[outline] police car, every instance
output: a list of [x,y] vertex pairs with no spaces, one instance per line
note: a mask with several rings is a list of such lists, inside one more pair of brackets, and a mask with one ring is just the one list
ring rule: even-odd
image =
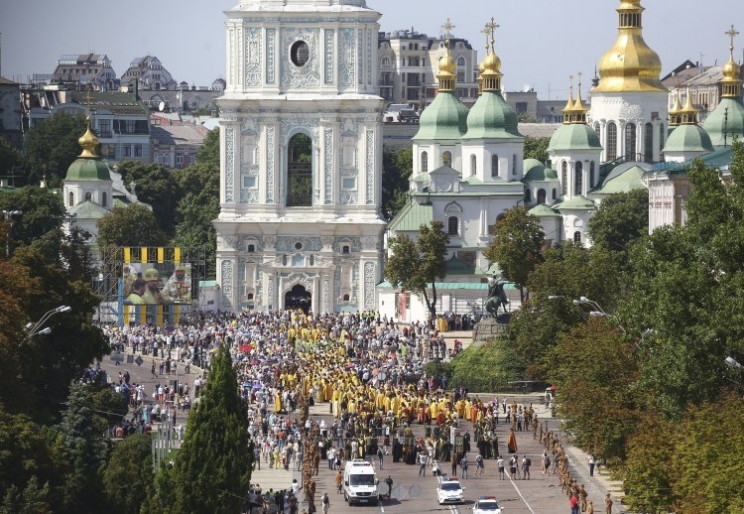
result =
[[449,478],[443,478],[437,489],[438,502],[440,505],[445,504],[462,503],[464,500],[463,493],[464,489],[456,477],[451,477]]
[[495,496],[480,496],[476,502],[473,508],[473,514],[502,514],[502,509]]

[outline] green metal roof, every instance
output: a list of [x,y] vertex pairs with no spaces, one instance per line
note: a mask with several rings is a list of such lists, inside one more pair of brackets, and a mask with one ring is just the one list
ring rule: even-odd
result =
[[676,127],[669,135],[666,143],[662,152],[713,152],[713,146],[710,138],[703,128],[695,124],[684,124]]
[[433,219],[433,206],[430,204],[425,204],[414,201],[409,201],[393,219],[388,225],[388,230],[395,231],[418,231],[421,225],[428,225]]
[[107,209],[89,200],[87,200],[74,206],[69,209],[70,214],[74,215],[80,219],[98,219],[102,218],[110,212]]
[[722,98],[718,105],[708,116],[703,124],[703,128],[709,136],[714,147],[724,147],[724,132],[726,133],[725,144],[730,145],[735,134],[740,138],[744,137],[744,105],[742,105],[741,99],[727,98]]
[[558,210],[595,210],[596,208],[595,204],[591,201],[582,196],[578,196],[571,199],[553,205],[553,209]]
[[459,140],[467,129],[467,122],[468,108],[451,92],[444,92],[440,91],[430,105],[424,109],[419,119],[419,130],[412,140]]
[[688,167],[692,166],[695,160],[701,160],[704,165],[718,169],[721,169],[729,166],[733,156],[733,149],[729,146],[697,157],[681,163],[677,162],[662,162],[654,165],[652,171],[663,171],[673,173],[686,173]]
[[608,195],[618,193],[626,193],[632,190],[639,189],[645,189],[646,187],[642,179],[643,175],[646,173],[644,169],[638,166],[633,166],[620,174],[605,181],[599,189],[593,191],[593,194],[602,195]]
[[110,173],[107,163],[99,158],[83,157],[78,157],[68,168],[65,181],[111,181]]
[[471,108],[467,118],[467,131],[462,139],[507,139],[524,138],[519,132],[517,114],[502,96],[500,91],[485,91]]
[[561,217],[561,215],[546,205],[544,204],[539,204],[528,211],[528,214],[539,217]]
[[470,185],[482,185],[485,183],[476,176],[472,175],[461,181]]
[[446,261],[446,271],[447,275],[460,275],[465,274],[469,275],[474,273],[475,269],[475,266],[469,264],[453,255],[452,258]]
[[600,143],[599,138],[595,131],[587,125],[583,124],[564,124],[554,133],[550,140],[548,151],[591,150],[596,150],[600,151],[602,147]]
[[542,181],[557,181],[557,173],[553,170],[544,166],[541,162],[535,159],[526,159],[523,164],[525,176],[524,179],[525,182]]

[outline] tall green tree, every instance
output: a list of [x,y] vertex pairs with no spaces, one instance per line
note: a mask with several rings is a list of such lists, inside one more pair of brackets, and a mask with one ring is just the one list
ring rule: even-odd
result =
[[449,238],[443,228],[443,223],[435,220],[428,225],[421,225],[418,238],[414,241],[405,234],[393,237],[389,241],[390,256],[385,266],[384,275],[394,288],[412,292],[419,295],[424,299],[431,318],[436,318],[436,307],[437,297],[436,281],[446,278],[446,257]]
[[177,222],[174,241],[176,245],[188,248],[203,248],[205,255],[207,277],[215,278],[216,274],[216,231],[212,223],[218,217],[220,209],[219,200],[220,175],[219,152],[219,128],[209,132],[202,147],[199,151],[194,165],[174,172],[182,195],[178,202],[176,213]]
[[527,159],[532,158],[544,163],[546,163],[548,159],[547,147],[549,146],[550,138],[534,138],[527,135],[524,140],[524,158]]
[[59,196],[48,189],[35,186],[27,186],[11,192],[0,192],[0,210],[12,210],[21,211],[22,214],[13,218],[10,249],[20,246],[32,246],[39,250],[50,259],[54,259],[58,257],[61,234],[60,229],[65,218],[66,211]]
[[158,225],[166,235],[173,236],[175,229],[176,207],[181,196],[179,185],[174,172],[157,163],[145,164],[139,161],[124,161],[117,164],[118,171],[122,174],[122,179],[130,189],[134,190],[139,200],[150,205]]
[[61,512],[72,513],[87,511],[98,512],[105,506],[100,472],[108,459],[109,447],[105,438],[106,434],[98,431],[93,406],[93,388],[84,384],[72,384],[69,395],[59,428],[59,441],[68,455],[70,470],[65,477]]
[[392,219],[395,215],[405,204],[407,200],[407,193],[409,189],[409,181],[412,171],[412,149],[399,150],[397,151],[385,146],[383,152],[382,202],[382,210],[386,219]]
[[648,234],[649,205],[648,198],[648,191],[644,189],[637,189],[626,193],[619,193],[611,195],[604,200],[595,214],[590,218],[588,227],[590,236],[595,245],[603,246],[612,250],[623,252],[627,254],[631,243]]
[[528,215],[526,208],[519,206],[506,211],[503,217],[496,221],[495,233],[493,241],[485,253],[487,259],[498,264],[502,271],[504,278],[514,283],[519,287],[522,300],[524,300],[524,290],[530,274],[537,264],[542,261],[542,249],[545,243],[545,235],[537,217]]
[[228,349],[223,344],[215,356],[204,393],[199,403],[190,416],[181,449],[176,458],[174,470],[175,512],[203,512],[231,514],[240,510],[248,492],[253,460],[253,446],[248,433],[247,407],[238,393],[236,375]]
[[126,207],[116,207],[98,222],[98,245],[101,249],[105,248],[125,246],[158,246],[166,244],[168,239],[166,234],[161,230],[153,213],[146,207],[140,204],[134,204]]
[[4,176],[12,174],[22,163],[22,155],[17,149],[13,147],[4,139],[0,137],[0,176]]
[[48,484],[40,485],[37,478],[33,475],[22,491],[14,485],[11,485],[0,500],[0,514],[53,514],[50,504],[49,497],[49,488]]
[[52,116],[30,128],[25,139],[26,183],[30,185],[34,185],[39,183],[44,174],[48,175],[48,187],[59,187],[62,179],[66,176],[69,165],[81,154],[81,148],[78,143],[78,139],[85,133],[87,124],[83,115],[74,116],[63,112],[57,112]]
[[623,333],[618,329],[613,327],[603,318],[590,318],[587,323],[582,324],[559,337],[559,344],[554,348],[550,376],[557,388],[556,397],[559,410],[566,420],[565,427],[571,433],[576,444],[598,457],[617,464],[625,458],[627,439],[635,432],[639,415],[637,400],[628,392],[638,373],[631,351],[632,346],[623,342]]
[[107,507],[107,511],[113,514],[139,514],[141,507],[152,490],[153,486],[152,441],[150,435],[136,434],[126,438],[115,445],[103,474],[103,485]]

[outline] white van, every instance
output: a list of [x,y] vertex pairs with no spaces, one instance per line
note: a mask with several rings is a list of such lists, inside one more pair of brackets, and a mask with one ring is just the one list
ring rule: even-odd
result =
[[344,498],[350,506],[356,503],[377,505],[378,500],[378,494],[377,487],[379,482],[375,474],[374,467],[370,462],[364,460],[356,459],[347,462],[344,469],[343,482]]

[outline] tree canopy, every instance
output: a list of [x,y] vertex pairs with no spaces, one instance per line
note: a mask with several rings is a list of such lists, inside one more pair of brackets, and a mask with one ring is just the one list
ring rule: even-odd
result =
[[395,215],[405,204],[407,200],[407,193],[409,189],[409,181],[412,171],[412,149],[400,150],[396,151],[388,147],[384,147],[383,152],[382,200],[382,211],[386,219],[392,219]]
[[500,267],[504,278],[515,283],[520,289],[522,296],[530,273],[542,259],[541,251],[543,247],[545,239],[544,233],[537,217],[529,215],[524,207],[519,206],[506,211],[503,217],[497,219],[493,241],[485,253],[485,257]]
[[174,172],[157,163],[145,164],[138,161],[125,161],[117,164],[118,171],[122,174],[123,181],[136,193],[138,200],[151,206],[153,214],[159,226],[166,235],[172,236],[175,230],[176,206],[181,195],[178,182]]
[[611,195],[602,201],[596,213],[590,218],[588,227],[589,235],[595,245],[602,246],[627,253],[631,242],[636,240],[648,233],[649,206],[648,197],[648,191],[644,189],[636,189],[626,193],[619,193]]
[[26,183],[30,185],[38,184],[46,173],[49,187],[59,187],[60,183],[65,177],[70,164],[82,153],[78,140],[85,132],[87,124],[84,116],[80,115],[73,116],[64,112],[58,112],[49,118],[40,122],[29,129],[25,139],[26,177]]
[[159,246],[167,243],[167,235],[161,230],[153,213],[146,207],[140,204],[134,204],[126,207],[116,207],[98,222],[98,244],[99,248],[127,246]]
[[393,237],[389,241],[390,256],[385,266],[384,275],[393,287],[412,292],[421,296],[427,305],[431,318],[435,318],[437,297],[436,280],[446,278],[446,256],[449,237],[443,229],[443,223],[439,221],[433,221],[428,225],[422,225],[415,241],[405,234]]
[[524,140],[524,159],[535,159],[543,163],[546,163],[548,159],[547,147],[549,146],[550,138],[534,138],[527,135]]

